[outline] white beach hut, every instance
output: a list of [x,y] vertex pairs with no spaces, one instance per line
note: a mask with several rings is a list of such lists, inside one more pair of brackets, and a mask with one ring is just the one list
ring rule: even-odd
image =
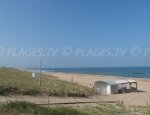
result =
[[94,83],[94,87],[97,92],[98,93],[100,94],[104,94],[109,95],[119,93],[125,93],[133,91],[137,91],[137,82],[134,80],[115,80],[113,81],[97,81]]

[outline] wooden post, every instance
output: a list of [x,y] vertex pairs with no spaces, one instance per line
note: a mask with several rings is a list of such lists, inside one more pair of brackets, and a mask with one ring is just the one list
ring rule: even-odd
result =
[[71,82],[72,84],[74,80],[73,76],[74,78],[73,74],[72,72]]
[[40,65],[40,71],[39,80],[39,84],[41,88],[41,78],[42,66],[42,60],[41,58]]

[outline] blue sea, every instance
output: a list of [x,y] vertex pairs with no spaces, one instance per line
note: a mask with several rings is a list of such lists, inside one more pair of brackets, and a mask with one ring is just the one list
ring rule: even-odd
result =
[[119,76],[128,77],[143,78],[150,78],[150,67],[116,67],[104,68],[100,67],[97,67],[93,68],[45,68],[42,70],[52,72],[58,72],[73,73],[87,74],[100,75],[110,75]]

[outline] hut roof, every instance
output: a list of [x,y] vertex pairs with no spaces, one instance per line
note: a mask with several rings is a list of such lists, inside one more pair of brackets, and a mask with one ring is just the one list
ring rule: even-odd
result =
[[115,80],[101,81],[96,81],[95,83],[101,82],[106,83],[110,85],[124,84],[131,83],[136,83],[137,81],[130,79],[126,80]]

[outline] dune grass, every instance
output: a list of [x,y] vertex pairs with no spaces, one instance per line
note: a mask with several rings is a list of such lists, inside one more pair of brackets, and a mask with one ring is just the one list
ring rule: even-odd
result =
[[5,115],[150,115],[150,106],[131,106],[127,107],[123,105],[118,103],[116,104],[100,104],[91,106],[89,105],[78,107],[61,106],[45,107],[40,106],[32,103],[26,102],[21,102],[17,101],[15,102],[11,102],[3,104],[0,104],[0,114]]
[[98,104],[93,106],[87,105],[89,106],[84,106],[78,110],[81,110],[86,113],[90,115],[150,115],[150,106],[125,106],[125,105],[118,103],[114,103],[116,104]]
[[150,106],[148,105],[146,106],[127,106],[126,109],[127,109],[129,113],[134,113],[134,115],[150,115]]
[[87,114],[77,110],[70,107],[54,107],[48,108],[50,107],[45,108],[47,107],[43,107],[27,102],[12,102],[5,104],[1,104],[0,109],[0,114],[7,115],[87,115]]
[[94,115],[125,115],[126,111],[126,109],[124,105],[120,104],[116,103],[118,104],[98,104],[93,106],[89,106],[89,105],[84,107],[79,110],[81,110],[87,113],[87,114]]
[[57,79],[57,77],[49,75],[44,75],[43,73],[41,78],[42,84],[40,88],[39,83],[39,79],[37,78],[33,78],[31,73],[29,72],[19,70],[11,68],[0,68],[0,95],[13,94],[33,95],[42,94],[46,94],[51,96],[55,95],[53,96],[89,96],[93,94],[94,92],[89,88],[73,83]]

